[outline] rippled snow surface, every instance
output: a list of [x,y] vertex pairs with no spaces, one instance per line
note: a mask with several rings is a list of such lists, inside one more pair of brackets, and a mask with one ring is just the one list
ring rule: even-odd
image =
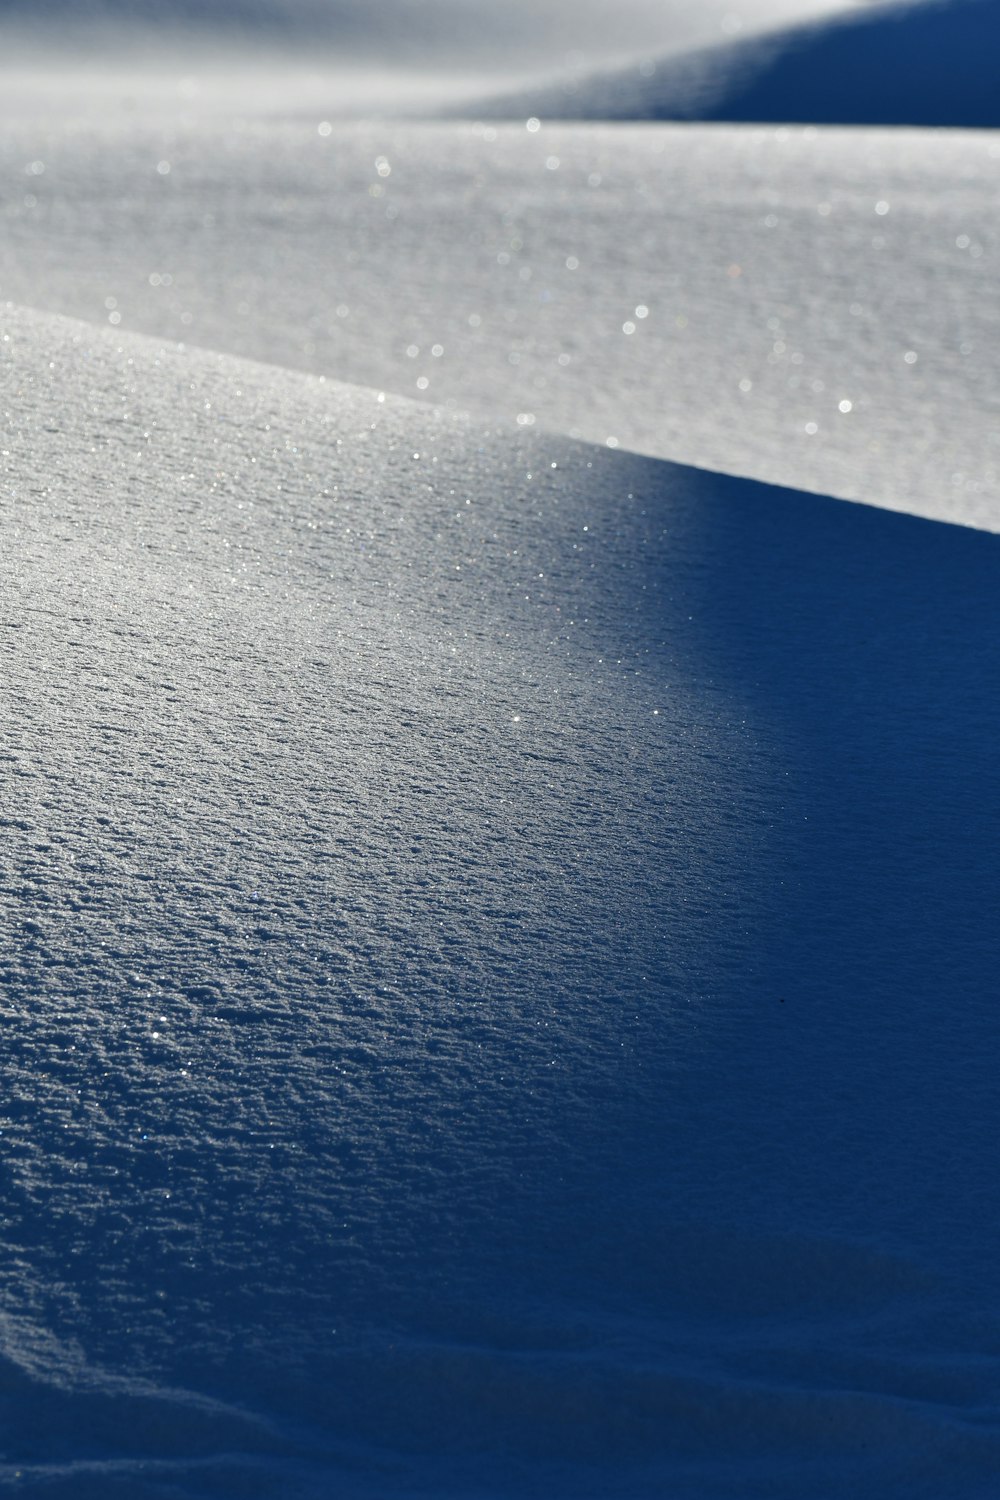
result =
[[992,1500],[1000,1467],[996,1031],[1000,704],[996,133],[651,124],[349,120],[274,67],[255,107],[136,71],[135,98],[96,115],[83,90],[52,109],[62,73],[0,100],[0,1247],[0,1491],[52,1500],[512,1500],[843,1500]]
[[513,438],[372,393],[12,310],[4,317],[5,469],[3,982],[6,1036],[8,1466],[45,1494],[326,1494],[335,1473],[350,1493],[701,1493],[827,1492],[876,1477],[884,1492],[930,1493],[960,1462],[976,1477],[996,1465],[991,1154],[978,1148],[999,1126],[992,1056],[996,801],[996,541],[988,535],[720,478],[538,434]]

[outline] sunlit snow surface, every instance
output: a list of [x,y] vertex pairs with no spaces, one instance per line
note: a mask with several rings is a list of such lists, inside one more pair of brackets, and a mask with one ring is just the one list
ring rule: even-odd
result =
[[660,456],[995,529],[999,527],[1000,396],[995,353],[1000,337],[1000,138],[991,133],[869,132],[666,126],[335,125],[307,117],[293,123],[44,125],[22,121],[0,141],[0,293],[19,302],[336,376],[422,399],[477,410],[507,430],[529,422]]
[[333,1472],[350,1493],[730,1493],[737,1472],[742,1493],[937,1493],[956,1464],[982,1485],[997,1466],[993,1158],[998,1115],[994,1060],[997,543],[991,536],[724,479],[540,435],[513,438],[315,379],[12,310],[5,315],[4,650],[5,995],[9,1464],[45,1494],[327,1494]]
[[0,129],[0,467],[0,1162],[1,1493],[93,1500],[398,1500],[583,1500],[993,1499],[1000,1470],[996,1007],[1000,725],[997,458],[997,138],[995,134],[526,123],[352,124],[288,102],[280,111],[145,104],[57,118],[5,101]]

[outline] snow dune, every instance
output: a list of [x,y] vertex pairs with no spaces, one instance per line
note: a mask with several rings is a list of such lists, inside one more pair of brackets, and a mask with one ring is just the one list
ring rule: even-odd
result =
[[530,423],[657,456],[992,529],[997,528],[998,408],[995,350],[1000,333],[998,142],[992,133],[861,132],[693,127],[332,124],[313,114],[286,121],[208,120],[144,122],[120,113],[59,126],[16,115],[0,140],[0,293],[19,302],[353,381],[437,404],[468,408],[505,431]]
[[992,987],[996,958],[998,540],[994,536],[443,413],[378,392],[7,305],[0,330],[4,543],[2,984],[6,1043],[5,1385],[9,1412],[0,1485],[42,1495],[372,1495],[614,1495],[747,1496],[989,1494],[998,1460],[992,1140],[998,1132]]
[[1000,4],[995,0],[913,0],[806,18],[779,30],[700,48],[686,55],[640,56],[617,68],[588,73],[582,68],[533,84],[529,90],[481,102],[475,112],[483,117],[515,118],[533,114],[548,119],[691,119],[751,123],[759,122],[989,128],[1000,126],[1000,99],[993,62],[1000,51]]
[[670,56],[735,34],[751,35],[785,21],[854,7],[833,0],[619,0],[612,11],[602,0],[510,0],[500,7],[459,0],[383,0],[362,7],[353,0],[168,0],[0,0],[0,108],[16,104],[38,115],[63,115],[81,106],[100,115],[120,104],[141,102],[143,116],[187,106],[195,95],[204,110],[224,114],[234,103],[253,116],[300,108],[311,99],[338,116],[430,112],[540,82],[564,71],[592,70],[641,56]]
[[1000,1464],[995,1080],[1000,732],[996,130],[900,128],[922,122],[993,125],[994,2],[848,11],[784,0],[601,4],[220,0],[208,5],[0,0],[0,1010],[4,1026],[0,1220],[0,1491],[63,1500],[472,1500],[993,1499]]

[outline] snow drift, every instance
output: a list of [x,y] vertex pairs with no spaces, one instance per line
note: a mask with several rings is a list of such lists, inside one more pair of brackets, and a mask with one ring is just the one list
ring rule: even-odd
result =
[[[554,125],[534,101],[516,121],[349,119],[510,93],[521,71],[584,75],[630,51],[634,69],[576,99],[660,100],[675,42],[750,23],[748,8],[518,6],[489,14],[446,0],[356,8],[302,0],[26,5],[0,3],[0,836],[1,1491],[62,1500],[509,1500],[685,1500],[993,1499],[1000,1460],[995,1168],[998,779],[997,216],[995,131],[590,122]],[[800,82],[844,111],[845,75],[820,92],[819,62],[907,51],[911,87],[930,43],[996,14],[984,2],[773,36],[765,103],[786,114]],[[716,78],[723,101],[755,90],[746,38]],[[952,84],[930,81],[920,97],[937,110]]]
[[472,410],[508,432],[531,423],[689,463],[984,527],[997,528],[998,400],[994,353],[1000,334],[1000,204],[994,191],[1000,144],[990,133],[748,131],[728,128],[611,126],[330,125],[311,117],[281,121],[137,123],[115,113],[101,123],[16,121],[0,148],[0,290],[20,302]]
[[428,112],[544,78],[568,66],[594,69],[642,53],[675,54],[716,40],[734,27],[751,33],[803,15],[829,12],[839,0],[619,0],[613,11],[601,0],[509,0],[501,8],[458,0],[380,0],[368,6],[345,0],[0,0],[0,73],[4,96],[21,88],[25,72],[33,74],[30,96],[43,96],[49,113],[63,113],[67,100],[81,87],[90,94],[90,107],[100,113],[112,102],[141,98],[144,114],[177,78],[200,81],[203,102],[218,110],[235,96],[251,115],[269,112],[277,95],[285,111],[300,109],[320,74],[338,114]]
[[475,112],[483,118],[626,119],[932,126],[994,128],[1000,125],[1000,94],[991,60],[1000,55],[1000,4],[995,0],[927,0],[921,4],[896,4],[815,19],[779,31],[702,49],[683,57],[640,56],[621,69],[542,82],[520,93],[478,103]]
[[504,434],[376,393],[8,307],[0,341],[5,559],[2,971],[6,1048],[5,1383],[10,1414],[0,1483],[44,1495],[363,1494],[731,1495],[798,1495],[988,1493],[1000,1456],[992,1351],[999,1331],[990,1141],[1000,1127],[993,1063],[997,820],[997,538],[532,433]]

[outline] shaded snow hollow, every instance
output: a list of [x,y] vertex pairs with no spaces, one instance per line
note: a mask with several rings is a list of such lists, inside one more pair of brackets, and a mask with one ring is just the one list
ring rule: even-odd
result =
[[998,1465],[994,1166],[997,859],[997,539],[990,535],[685,468],[535,432],[504,433],[367,390],[7,307],[0,331],[3,526],[0,985],[4,997],[6,1218],[4,1487],[50,1496],[282,1495],[628,1496],[747,1497],[990,1495]]

